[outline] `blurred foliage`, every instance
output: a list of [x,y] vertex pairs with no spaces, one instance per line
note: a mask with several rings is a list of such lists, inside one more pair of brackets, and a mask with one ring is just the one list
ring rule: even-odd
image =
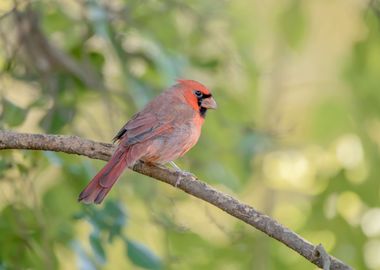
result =
[[[380,180],[380,112],[380,1],[306,1],[294,0],[272,1],[224,1],[52,0],[0,0],[0,128],[28,132],[72,134],[107,142],[132,114],[179,77],[200,80],[212,89],[220,109],[209,113],[198,145],[177,163],[218,188],[237,197],[273,217],[314,243],[322,243],[330,253],[358,269],[380,269]],[[6,150],[0,156],[0,269],[301,269],[314,269],[313,265],[286,247],[216,209],[177,190],[132,172],[126,173],[102,206],[80,205],[76,200],[78,193],[104,163],[78,156],[47,152]]]

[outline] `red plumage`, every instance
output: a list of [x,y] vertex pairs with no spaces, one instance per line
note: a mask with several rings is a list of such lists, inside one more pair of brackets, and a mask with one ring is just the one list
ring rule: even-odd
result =
[[115,136],[114,140],[118,142],[118,146],[109,161],[98,173],[81,193],[78,200],[87,203],[101,203],[126,167],[132,166],[139,160],[150,163],[164,164],[174,160],[183,155],[196,144],[200,135],[202,126],[207,109],[216,109],[216,103],[208,89],[203,85],[198,82],[191,80],[179,80],[177,84],[171,87],[162,93],[145,106],[143,110],[134,115]]

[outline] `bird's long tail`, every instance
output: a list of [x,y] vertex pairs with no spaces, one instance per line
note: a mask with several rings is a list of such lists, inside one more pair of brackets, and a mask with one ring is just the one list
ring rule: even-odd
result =
[[112,156],[108,162],[97,174],[80,194],[78,198],[78,202],[83,202],[88,204],[93,203],[100,204],[116,182],[124,170],[128,163],[127,159],[128,149],[122,149],[118,148]]

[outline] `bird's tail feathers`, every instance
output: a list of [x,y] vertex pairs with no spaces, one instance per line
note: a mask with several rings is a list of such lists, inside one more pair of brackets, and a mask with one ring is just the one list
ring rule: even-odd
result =
[[116,182],[128,164],[127,160],[127,156],[128,150],[124,149],[117,149],[116,151],[106,165],[101,169],[80,194],[78,198],[78,202],[83,202],[87,204],[93,203],[100,204]]

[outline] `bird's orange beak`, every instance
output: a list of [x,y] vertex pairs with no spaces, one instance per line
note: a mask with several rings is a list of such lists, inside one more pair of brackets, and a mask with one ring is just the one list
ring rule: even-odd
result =
[[209,97],[204,99],[203,98],[201,105],[203,107],[209,109],[217,109],[217,104],[215,100],[211,97]]

